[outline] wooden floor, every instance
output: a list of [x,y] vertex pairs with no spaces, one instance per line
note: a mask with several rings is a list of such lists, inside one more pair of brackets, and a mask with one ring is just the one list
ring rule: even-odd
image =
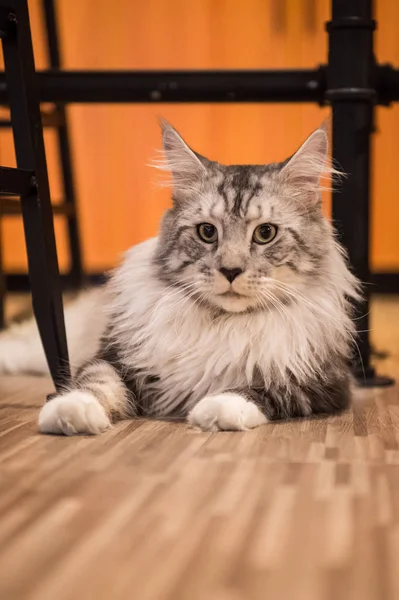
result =
[[[2,378],[0,382],[0,600],[261,600],[393,600],[399,598],[399,404],[398,387],[359,392],[353,410],[339,417],[269,425],[247,433],[199,433],[188,429],[184,424],[141,421],[122,423],[99,438],[68,438],[37,435],[36,414],[51,386],[49,380],[28,378]],[[373,337],[378,351],[389,351],[391,356],[380,363],[379,370],[399,377],[399,299],[378,300],[373,311]]]

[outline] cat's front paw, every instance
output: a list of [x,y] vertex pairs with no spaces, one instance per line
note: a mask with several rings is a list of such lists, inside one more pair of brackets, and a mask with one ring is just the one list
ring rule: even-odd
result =
[[65,394],[56,396],[44,405],[39,415],[39,430],[43,433],[62,434],[66,435],[85,434],[99,434],[109,428],[111,423],[102,406],[94,396],[89,392],[81,390],[74,390]]
[[224,393],[213,396],[208,396],[199,401],[189,414],[188,419],[189,424],[205,431],[216,431],[220,430],[235,431],[241,431],[254,428],[266,423],[267,419],[254,403],[237,393]]

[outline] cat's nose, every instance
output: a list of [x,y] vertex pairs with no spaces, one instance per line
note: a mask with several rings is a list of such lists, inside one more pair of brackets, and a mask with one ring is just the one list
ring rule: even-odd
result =
[[221,273],[225,276],[227,280],[231,283],[243,272],[243,270],[239,268],[235,268],[229,269],[223,267],[219,269]]

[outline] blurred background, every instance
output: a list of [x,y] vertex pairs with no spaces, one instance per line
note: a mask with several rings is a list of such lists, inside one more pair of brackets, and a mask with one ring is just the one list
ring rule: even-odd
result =
[[[156,234],[160,216],[169,202],[168,192],[156,188],[157,174],[147,165],[161,144],[157,117],[162,115],[172,122],[195,150],[225,163],[262,163],[285,159],[330,112],[311,104],[123,105],[86,105],[68,105],[74,173],[85,273],[96,274],[113,267],[128,247]],[[231,68],[244,69],[313,67],[327,60],[327,36],[323,27],[330,14],[330,0],[151,0],[144,2],[119,0],[113,4],[96,0],[56,0],[62,67],[69,69],[204,69]],[[376,109],[372,178],[372,235],[371,266],[374,273],[399,273],[397,134],[399,123],[399,106]],[[382,0],[376,3],[377,32],[376,43],[379,62],[399,63],[399,3]],[[7,273],[26,273],[26,259],[21,217],[4,216],[1,222],[4,265]],[[37,70],[48,67],[45,27],[41,0],[30,0],[29,5]],[[62,197],[60,166],[55,130],[45,129],[45,136],[51,191],[54,204]],[[67,272],[70,266],[65,221],[61,216],[55,216],[56,232],[61,272]],[[15,166],[11,129],[0,129],[0,165]],[[330,212],[329,198],[326,194],[325,211]]]

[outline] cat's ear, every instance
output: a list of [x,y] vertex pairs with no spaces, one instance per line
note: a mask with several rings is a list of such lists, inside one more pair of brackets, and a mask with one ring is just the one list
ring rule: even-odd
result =
[[173,187],[182,190],[191,186],[206,174],[206,169],[202,157],[199,157],[186,143],[177,131],[166,121],[162,119],[161,123],[164,156],[163,169],[172,172]]
[[328,138],[327,125],[324,124],[311,134],[291,158],[286,163],[279,173],[281,177],[302,195],[306,194],[310,202],[317,202],[320,197],[320,191],[324,189],[321,183],[323,177],[340,173],[327,164],[328,148]]

